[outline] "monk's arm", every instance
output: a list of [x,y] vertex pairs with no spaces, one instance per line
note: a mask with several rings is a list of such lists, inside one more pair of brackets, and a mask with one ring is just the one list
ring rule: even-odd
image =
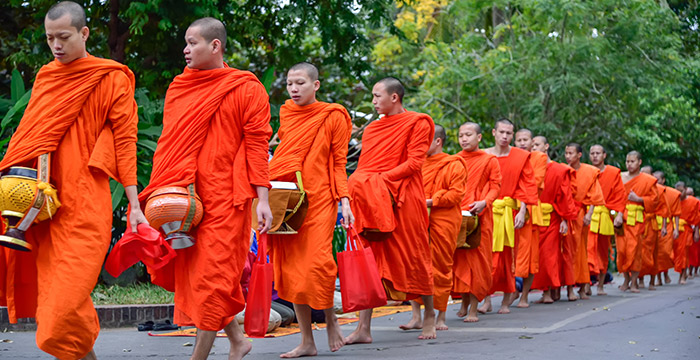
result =
[[[536,205],[538,200],[538,191],[535,179],[534,169],[529,159],[528,159],[523,166],[514,197],[515,198],[528,205]],[[527,207],[523,207],[521,212],[523,217],[525,212]]]
[[466,193],[466,176],[467,178],[466,170],[461,162],[454,162],[445,168],[446,172],[444,172],[450,176],[449,183],[449,188],[437,191],[432,197],[432,207],[452,207],[460,204]]
[[655,211],[658,202],[657,201],[659,198],[658,190],[654,184],[647,193],[643,196],[642,197],[645,211],[647,212],[651,212]]
[[558,196],[555,197],[555,201],[553,205],[558,214],[565,220],[574,220],[577,218],[578,214],[577,210],[574,205],[573,195],[571,191],[571,181],[569,176],[565,176],[561,183]]
[[250,82],[242,86],[244,91],[239,92],[246,98],[241,100],[243,104],[246,104],[242,110],[243,126],[243,130],[246,149],[246,158],[249,166],[248,175],[251,185],[269,188],[268,146],[268,142],[272,134],[272,130],[269,124],[270,116],[270,109],[267,93],[262,85],[256,82]]
[[338,111],[333,111],[329,118],[331,130],[331,146],[333,165],[333,174],[329,174],[335,178],[335,189],[339,198],[349,198],[349,194],[347,182],[347,173],[346,166],[347,162],[348,146],[350,139],[352,128],[348,124],[344,114]]
[[[391,181],[399,180],[421,171],[422,165],[426,157],[426,154],[432,140],[430,135],[432,131],[432,125],[427,121],[420,120],[415,124],[412,135],[407,146],[407,159],[393,169],[384,173],[383,177]],[[391,141],[389,138],[387,141]]]
[[490,159],[485,171],[489,171],[488,183],[487,185],[489,190],[483,200],[486,201],[486,205],[489,206],[497,199],[500,194],[500,189],[502,181],[502,176],[500,170],[500,165],[495,157]]
[[124,187],[133,186],[137,185],[137,167],[136,156],[137,152],[136,148],[138,129],[138,108],[134,98],[134,92],[126,75],[120,71],[116,71],[107,76],[113,77],[113,83],[112,92],[113,103],[107,116],[107,120],[111,123],[114,139],[117,169],[119,180]]

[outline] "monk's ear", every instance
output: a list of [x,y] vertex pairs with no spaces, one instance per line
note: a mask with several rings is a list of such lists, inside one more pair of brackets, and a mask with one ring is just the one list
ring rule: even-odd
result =
[[83,41],[87,41],[87,40],[89,36],[89,29],[87,26],[83,26],[80,30],[80,35]]
[[314,91],[317,92],[320,88],[321,83],[320,82],[319,80],[315,80],[314,83]]
[[477,136],[478,142],[481,142],[482,138],[482,134],[478,134]]
[[218,39],[213,39],[211,43],[212,47],[212,53],[223,53],[223,51],[221,47],[221,41]]

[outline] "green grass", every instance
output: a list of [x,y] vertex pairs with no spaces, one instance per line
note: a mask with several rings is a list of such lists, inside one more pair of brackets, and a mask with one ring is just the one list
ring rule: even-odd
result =
[[94,305],[115,305],[138,304],[171,304],[174,300],[174,294],[165,290],[158,286],[148,283],[141,283],[139,284],[131,285],[124,287],[115,285],[109,286],[98,284],[91,294]]

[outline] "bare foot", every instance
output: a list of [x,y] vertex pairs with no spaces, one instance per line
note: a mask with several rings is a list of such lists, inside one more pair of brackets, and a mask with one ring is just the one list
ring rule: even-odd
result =
[[590,298],[588,293],[584,290],[582,288],[580,292],[579,290],[579,295],[580,299],[585,300],[591,299]]
[[602,287],[599,287],[597,291],[597,295],[599,296],[603,296],[608,295],[604,290]]
[[625,291],[629,290],[629,286],[628,286],[625,284],[618,286],[618,288],[623,292],[627,292]]
[[446,324],[444,320],[440,319],[438,319],[435,326],[436,330],[441,331],[449,330],[449,328]]
[[314,345],[300,344],[299,346],[292,350],[286,353],[281,354],[279,358],[295,358],[309,356],[317,356],[317,350]]
[[524,299],[522,297],[519,302],[516,306],[518,308],[529,308],[530,306],[530,304],[526,301],[522,300]]
[[471,323],[478,322],[479,320],[479,318],[475,315],[467,315],[463,321],[464,322]]
[[432,317],[426,316],[423,323],[422,327],[423,329],[422,333],[418,338],[418,339],[423,340],[435,339],[437,338],[435,322],[435,317]]
[[459,311],[456,313],[457,317],[461,318],[466,316],[468,312],[467,307],[468,305],[465,304],[465,300],[463,298],[462,303],[462,304]]
[[567,297],[568,299],[568,301],[577,301],[578,299],[579,298],[575,295],[576,294],[572,292],[570,293],[569,293]]
[[371,335],[363,333],[359,329],[357,330],[356,330],[344,339],[345,341],[344,340],[345,345],[358,344],[367,344],[372,343],[373,339],[372,339]]
[[403,330],[422,329],[423,325],[420,319],[413,318],[406,324],[400,325],[399,328]]
[[231,342],[231,345],[229,353],[229,360],[238,360],[242,359],[250,352],[252,348],[252,344],[246,339],[244,338],[239,341]]
[[686,284],[686,280],[684,279],[680,279],[679,282],[680,285],[684,285]]
[[490,312],[493,310],[491,305],[483,304],[482,306],[477,309],[478,313],[485,314],[488,312]]
[[345,345],[345,340],[343,336],[342,331],[336,323],[336,325],[327,327],[329,349],[332,352],[336,352]]
[[668,274],[668,273],[663,274],[665,275],[664,280],[666,284],[672,283],[670,282],[672,281],[669,275]]
[[651,284],[648,286],[648,290],[650,291],[653,291],[657,290],[655,286]]
[[498,314],[509,314],[510,312],[510,310],[508,306],[500,306],[502,307],[498,310]]
[[632,287],[629,289],[631,293],[640,293],[640,290],[639,289],[635,287]]

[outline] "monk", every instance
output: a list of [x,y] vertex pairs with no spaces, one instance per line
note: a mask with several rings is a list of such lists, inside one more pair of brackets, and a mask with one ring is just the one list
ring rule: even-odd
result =
[[615,231],[615,227],[621,227],[623,223],[623,213],[627,202],[626,192],[622,181],[620,168],[605,164],[607,154],[602,145],[595,144],[589,148],[589,157],[591,164],[600,170],[599,181],[605,200],[605,206],[596,206],[591,219],[588,235],[588,251],[589,273],[597,277],[597,295],[601,296],[608,295],[604,290],[604,285],[610,258],[610,248]]
[[[495,141],[495,146],[484,151],[497,157],[503,178],[503,182],[499,198],[493,204],[494,231],[493,236],[493,282],[491,292],[503,291],[504,295],[498,314],[506,314],[510,312],[509,306],[512,302],[515,294],[515,261],[514,250],[518,242],[519,230],[525,223],[527,212],[527,205],[537,205],[537,188],[534,177],[534,172],[530,159],[530,153],[510,145],[514,132],[514,124],[504,117],[496,122],[492,131]],[[491,310],[491,297],[487,297],[480,310],[485,313]]]
[[[691,279],[698,275],[697,274],[698,266],[700,262],[700,242],[698,242],[697,236],[694,236],[690,243],[686,243],[687,249],[688,261],[687,274],[687,278]],[[694,197],[694,191],[692,187],[687,187],[686,192],[689,197]],[[697,229],[697,224],[695,228]],[[697,210],[700,211],[700,208]]]
[[[599,180],[600,170],[592,165],[581,163],[583,149],[579,143],[569,143],[565,148],[565,158],[569,166],[577,172],[571,182],[574,198],[574,204],[577,209],[578,217],[569,223],[569,231],[563,245],[564,256],[565,278],[569,302],[577,299],[573,289],[573,284],[580,284],[579,297],[583,299],[588,299],[590,290],[590,276],[588,264],[588,258],[587,243],[589,226],[596,206],[605,206],[605,198]],[[565,275],[573,275],[572,279]]]
[[689,265],[688,252],[689,248],[693,241],[698,239],[698,224],[700,224],[700,210],[699,212],[700,201],[690,194],[684,182],[679,181],[675,185],[675,189],[681,192],[681,210],[679,226],[680,235],[673,243],[673,252],[674,270],[680,274],[678,284],[685,285],[688,278],[688,269]]
[[480,125],[472,122],[467,122],[460,126],[458,138],[462,151],[457,154],[466,160],[467,168],[467,190],[461,204],[461,209],[474,215],[478,215],[479,229],[481,240],[479,246],[475,249],[460,248],[455,251],[454,256],[452,292],[462,295],[462,302],[461,309],[457,312],[458,317],[465,317],[464,322],[479,322],[477,305],[488,295],[492,285],[492,238],[493,218],[491,212],[491,205],[499,195],[502,179],[499,166],[496,157],[479,149],[479,145],[482,139],[482,130]]
[[[649,275],[650,279],[648,290],[655,291],[654,280],[657,274],[657,265],[659,249],[659,238],[665,235],[666,227],[666,219],[670,216],[668,207],[666,206],[665,195],[666,188],[662,184],[658,184],[658,177],[656,186],[658,194],[657,205],[654,212],[650,213],[645,213],[645,229],[642,242],[642,267],[638,278],[639,288],[644,288],[644,276]],[[640,171],[653,176],[653,169],[649,166],[643,166]],[[657,221],[661,218],[661,222]]]
[[[433,308],[433,275],[428,230],[429,223],[421,170],[434,135],[434,123],[428,115],[405,110],[403,106],[404,87],[398,79],[390,77],[377,81],[372,90],[375,111],[384,116],[369,125],[363,134],[362,149],[357,169],[349,179],[352,212],[356,218],[356,229],[365,240],[378,233],[389,234],[380,240],[370,242],[388,298],[395,300],[411,300],[421,297],[425,307],[425,316],[421,324],[411,322],[401,328],[423,328],[419,339],[436,339],[435,316]],[[372,309],[361,311],[357,329],[346,338],[346,344],[373,342],[370,329]]]
[[303,187],[308,196],[308,211],[296,235],[270,235],[271,245],[271,261],[274,265],[275,287],[280,298],[292,302],[302,334],[301,344],[294,349],[281,355],[282,359],[318,355],[312,332],[311,309],[323,309],[326,319],[329,347],[332,352],[339,350],[345,343],[333,309],[333,303],[337,270],[333,256],[332,241],[340,200],[344,226],[353,222],[348,193],[346,169],[348,146],[352,129],[351,119],[344,106],[317,101],[316,94],[320,87],[318,69],[310,63],[302,62],[291,67],[287,73],[287,90],[291,98],[280,108],[280,127],[278,133],[281,144],[277,147],[270,165],[270,180],[297,182],[295,173],[300,170]]
[[50,8],[44,19],[47,42],[55,59],[42,67],[36,77],[30,101],[0,165],[0,172],[17,165],[36,168],[36,158],[47,153],[51,155],[50,181],[55,187],[62,206],[52,219],[31,225],[25,235],[32,252],[22,252],[0,246],[0,305],[7,306],[11,323],[16,323],[18,318],[37,318],[36,343],[41,350],[59,359],[96,359],[93,347],[100,329],[99,322],[90,294],[96,284],[110,243],[112,226],[112,208],[109,178],[117,180],[124,186],[132,211],[129,221],[133,233],[139,223],[146,223],[137,198],[136,149],[138,115],[134,98],[135,76],[126,66],[113,61],[93,57],[86,52],[86,43],[90,34],[83,8],[74,2],[60,2]]
[[[443,148],[447,137],[444,127],[435,124],[435,132],[434,139],[427,153],[427,158],[422,168],[423,182],[426,200],[426,204],[429,209],[429,235],[432,258],[434,290],[433,295],[434,308],[439,311],[436,322],[436,330],[448,330],[446,323],[446,312],[453,282],[453,257],[457,244],[457,238],[460,230],[462,217],[460,204],[464,197],[466,190],[467,171],[465,162],[461,156],[444,153]],[[420,303],[416,301],[412,301],[413,318],[411,323],[421,323]]]
[[666,284],[672,282],[667,271],[674,266],[672,257],[673,251],[673,243],[679,236],[679,219],[681,212],[680,200],[681,194],[677,189],[665,185],[666,181],[664,172],[660,171],[654,171],[653,176],[657,178],[657,184],[664,186],[663,196],[663,200],[667,209],[667,217],[663,218],[659,221],[659,216],[656,217],[657,223],[661,228],[658,244],[658,249],[656,265],[656,271],[657,275],[656,286],[663,285],[661,275],[664,274]]
[[617,236],[617,263],[618,271],[624,274],[625,279],[620,288],[623,292],[629,290],[633,293],[639,293],[637,280],[642,264],[641,253],[644,228],[644,212],[653,212],[659,195],[656,186],[656,177],[640,172],[642,161],[642,155],[636,151],[630,151],[626,157],[626,163],[627,171],[620,174],[627,194],[627,202],[625,211],[624,236]]
[[[536,211],[541,214],[543,225],[539,227],[540,233],[539,249],[540,253],[540,271],[535,274],[532,287],[543,290],[543,296],[537,303],[550,304],[554,302],[553,291],[560,288],[564,282],[561,269],[564,256],[561,245],[569,228],[568,224],[576,219],[578,215],[578,210],[575,206],[570,183],[575,172],[572,168],[556,162],[550,161],[549,156],[544,181],[544,187],[540,196],[540,205],[536,206]],[[547,140],[544,136],[536,136],[533,140],[533,151],[538,151],[547,154],[549,147]]]
[[181,325],[194,325],[198,330],[192,359],[207,359],[218,330],[224,329],[230,343],[229,359],[240,359],[251,350],[252,345],[245,338],[234,316],[246,307],[240,283],[250,244],[252,200],[256,197],[260,200],[255,210],[258,218],[257,230],[263,234],[270,228],[271,214],[268,202],[269,175],[268,170],[268,141],[271,134],[269,104],[266,90],[253,74],[228,67],[223,60],[227,37],[224,25],[218,19],[202,18],[191,23],[185,34],[186,45],[183,51],[187,65],[182,74],[175,77],[166,94],[163,118],[163,129],[154,157],[150,185],[139,194],[140,201],[145,202],[153,191],[168,186],[194,187],[202,202],[205,214],[201,222],[191,235],[197,240],[193,246],[178,250],[176,258],[166,266],[151,273],[153,283],[175,292],[175,322]]
[[[543,225],[541,217],[534,216],[533,211],[533,205],[528,205],[528,212],[531,216],[527,217],[525,224],[520,230],[519,237],[519,241],[515,252],[516,256],[515,276],[523,278],[522,294],[517,305],[518,308],[525,308],[529,307],[529,300],[528,295],[535,275],[539,270],[539,226]],[[534,178],[538,191],[538,196],[542,191],[544,184],[543,182],[546,170],[548,160],[548,156],[544,152],[532,150],[533,144],[533,135],[531,131],[523,128],[518,130],[515,134],[515,146],[530,153],[530,162],[534,171]]]

